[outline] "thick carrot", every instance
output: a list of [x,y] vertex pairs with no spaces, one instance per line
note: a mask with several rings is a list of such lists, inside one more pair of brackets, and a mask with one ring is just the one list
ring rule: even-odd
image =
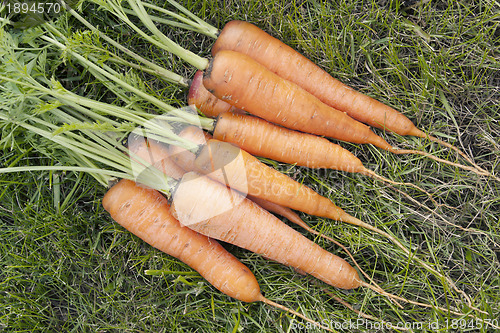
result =
[[213,137],[218,140],[233,143],[253,155],[269,158],[281,162],[313,168],[325,168],[351,172],[366,173],[366,169],[360,160],[347,150],[322,137],[292,130],[279,126],[257,117],[226,112],[219,115],[213,130]]
[[[201,148],[194,162],[195,170],[200,173],[208,175],[209,177],[222,183],[229,183],[234,189],[265,200],[309,214],[353,223],[355,218],[349,215],[327,198],[322,196],[310,188],[292,179],[288,176],[264,164],[248,153],[228,143],[212,139]],[[242,158],[242,163],[229,164],[225,162],[230,162],[237,158]],[[245,166],[243,170],[228,170],[233,167]],[[235,178],[227,179],[228,175]],[[224,172],[221,171],[224,166]]]
[[128,230],[152,246],[182,261],[197,271],[218,290],[234,298],[247,302],[253,302],[259,300],[260,290],[257,280],[247,267],[241,263],[218,243],[186,227],[182,227],[176,219],[171,215],[168,202],[159,192],[146,188],[128,180],[121,180],[108,191],[104,197],[102,203],[113,219]]
[[211,93],[232,105],[274,123],[293,129],[309,133],[331,137],[337,139],[355,143],[370,143],[383,149],[389,150],[393,148],[384,140],[371,131],[369,127],[351,118],[344,113],[328,106],[312,95],[295,84],[280,77],[249,57],[233,51],[219,51],[213,58],[204,74],[203,84]]
[[425,133],[417,129],[407,117],[390,107],[368,96],[356,91],[334,78],[298,52],[281,41],[271,36],[253,24],[243,21],[230,21],[224,27],[212,48],[212,56],[223,50],[233,50],[247,55],[281,77],[296,84],[312,94],[326,104],[347,113],[352,117],[372,126],[395,132],[401,135],[413,135],[421,137],[426,137]]
[[[183,224],[200,233],[244,248],[286,265],[300,269],[335,287],[346,289],[356,288],[363,285],[356,270],[344,260],[323,249],[313,242],[309,240],[251,201],[223,185],[197,173],[189,172],[184,175],[173,195],[172,210],[175,217]],[[229,203],[236,203],[232,208],[225,210],[220,206]],[[217,213],[211,214],[214,209]]]
[[[410,119],[397,110],[353,89],[334,78],[314,63],[281,41],[271,36],[256,26],[248,22],[236,21],[229,21],[220,33],[212,49],[212,56],[223,50],[233,50],[247,55],[281,77],[296,84],[312,94],[326,104],[341,111],[346,112],[349,116],[366,124],[402,135],[410,135],[429,139],[454,150],[485,175],[490,173],[475,164],[471,158],[454,146],[444,141],[425,133],[416,127]],[[416,153],[408,150],[403,153]]]
[[296,315],[303,319],[331,332],[331,330],[295,311],[267,299],[261,294],[259,285],[255,277],[249,269],[236,258],[222,247],[218,242],[181,225],[172,215],[168,201],[159,192],[139,185],[129,180],[121,180],[108,191],[103,199],[102,204],[116,222],[152,246],[182,261],[195,270],[218,290],[231,297],[244,302],[253,302],[260,301]]

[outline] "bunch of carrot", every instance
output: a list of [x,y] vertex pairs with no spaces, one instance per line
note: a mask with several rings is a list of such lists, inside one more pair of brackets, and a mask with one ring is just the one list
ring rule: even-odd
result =
[[[232,243],[308,273],[333,286],[349,289],[364,286],[383,293],[380,289],[362,281],[355,269],[342,259],[324,250],[284,224],[255,203],[287,213],[294,219],[292,209],[361,226],[386,236],[410,256],[410,251],[392,236],[348,214],[328,199],[262,163],[251,154],[315,168],[327,168],[360,173],[386,180],[363,166],[360,160],[346,150],[319,136],[357,143],[368,143],[395,153],[417,153],[438,159],[423,152],[396,149],[361,122],[403,135],[423,137],[457,149],[420,131],[401,113],[345,86],[289,47],[248,23],[234,20],[221,31],[213,48],[213,57],[209,62],[189,56],[194,65],[206,71],[196,75],[192,82],[189,98],[204,114],[217,117],[217,121],[204,123],[214,134],[204,142],[196,142],[191,152],[177,150],[153,159],[156,143],[151,140],[144,141],[142,146],[129,140],[129,157],[158,168],[172,179],[178,179],[166,194],[172,202],[171,207],[159,193],[125,180],[112,187],[103,200],[103,205],[115,220],[152,245],[182,260],[198,271],[217,288],[228,295],[246,302],[261,301],[284,308],[262,297],[256,279],[245,267],[208,237]],[[144,4],[139,1],[129,0],[130,5],[148,27],[155,31],[145,12]],[[459,152],[473,166],[468,166],[442,161],[484,175],[492,175],[478,166],[464,154]],[[229,170],[231,161],[242,158],[244,169]],[[230,181],[231,189],[226,187],[228,174],[236,177]],[[180,57],[184,51],[174,47]],[[243,149],[238,149],[226,142],[234,143]],[[245,194],[251,195],[253,201],[246,199]],[[442,275],[428,266],[433,273]],[[285,308],[307,320],[304,316]],[[458,291],[452,281],[446,279]],[[155,105],[164,105],[158,100]],[[174,144],[172,150],[179,148]]]
[[[205,127],[213,132],[215,138],[234,143],[243,148],[246,170],[251,180],[245,189],[236,188],[245,192],[258,194],[257,199],[269,201],[315,215],[324,216],[362,226],[388,237],[410,256],[410,251],[392,236],[347,214],[329,200],[289,179],[262,167],[244,149],[254,154],[275,159],[279,161],[313,167],[325,167],[362,173],[381,178],[362,166],[361,162],[354,155],[318,135],[358,143],[370,143],[389,151],[397,153],[419,153],[439,161],[484,175],[490,174],[476,166],[470,167],[439,159],[422,152],[395,149],[366,126],[347,115],[348,111],[336,109],[317,96],[313,96],[305,87],[298,86],[272,65],[251,57],[252,53],[228,46],[220,47],[225,35],[237,45],[245,44],[257,46],[255,52],[261,54],[265,48],[279,55],[278,50],[285,50],[286,59],[293,59],[297,63],[304,63],[307,78],[314,72],[321,76],[323,72],[309,61],[285,45],[253,26],[243,22],[231,22],[224,31],[231,31],[241,26],[245,27],[244,32],[233,39],[232,33],[216,33],[219,37],[214,49],[213,59],[209,61],[198,57],[181,49],[156,29],[145,9],[146,3],[130,0],[131,13],[136,14],[156,37],[150,41],[157,46],[170,50],[205,72],[200,85],[200,73],[193,79],[189,99],[207,115],[219,116],[216,122]],[[370,124],[404,135],[423,135],[408,119],[398,112],[344,86],[334,79],[329,79],[330,83],[335,83],[334,90],[341,90],[345,105],[357,106],[358,111],[366,109],[374,120]],[[216,175],[214,165],[220,162],[217,157],[223,158],[231,149],[212,138],[205,147],[200,147],[200,154],[190,163],[196,163],[198,172],[210,174],[212,178],[224,183],[223,174]],[[129,21],[123,20],[145,38],[149,37]],[[284,194],[295,188],[293,196],[275,195],[276,189]],[[242,38],[256,38],[246,43]],[[338,159],[331,158],[325,151],[329,152]],[[445,279],[458,291],[451,280]],[[437,273],[433,268],[426,266],[431,272]],[[287,64],[281,59],[275,63]],[[291,76],[300,76],[300,73],[294,72]],[[428,137],[445,145],[436,138]],[[123,19],[123,12],[117,16]],[[245,115],[247,111],[254,116]],[[210,230],[203,229],[208,235]]]

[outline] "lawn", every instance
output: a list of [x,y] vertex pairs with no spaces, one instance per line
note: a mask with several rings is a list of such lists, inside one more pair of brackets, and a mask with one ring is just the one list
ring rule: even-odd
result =
[[[257,255],[228,244],[223,245],[252,270],[265,296],[339,331],[456,331],[490,332],[500,328],[500,181],[415,155],[395,155],[371,146],[336,142],[359,157],[367,167],[392,180],[414,183],[430,192],[438,205],[412,187],[391,186],[364,176],[331,170],[316,170],[264,160],[268,164],[321,193],[354,216],[389,233],[413,251],[411,259],[386,239],[367,230],[301,213],[301,217],[316,230],[330,236],[346,246],[362,269],[386,291],[430,307],[391,300],[368,289],[340,290]],[[300,319],[262,303],[246,304],[220,293],[187,265],[151,247],[114,222],[100,204],[106,189],[86,173],[34,171],[19,173],[0,173],[0,332],[320,332]],[[292,46],[342,82],[401,111],[421,129],[459,147],[480,166],[498,176],[500,169],[500,4],[496,1],[352,1],[188,1],[179,2],[202,19],[220,29],[231,19],[247,20]],[[186,77],[192,77],[196,69],[148,43],[106,11],[97,11],[97,4],[83,2],[81,15],[127,47],[156,63]],[[78,94],[114,103],[110,93],[76,63],[59,63],[49,70],[69,88]],[[15,150],[5,146],[0,156],[0,167],[54,165],[60,162],[44,155],[44,148],[20,137]],[[450,150],[426,140],[373,130],[397,147],[423,150],[448,161],[466,163]],[[204,57],[209,57],[213,38],[157,23],[157,27],[177,43]],[[144,90],[176,106],[186,105],[187,90],[147,74],[140,74],[145,83]],[[303,233],[324,248],[352,262],[343,250],[323,239]],[[453,280],[461,293],[422,266],[422,261]],[[70,26],[84,29],[78,21],[69,17]],[[0,122],[2,139],[10,128]],[[1,108],[9,108],[9,100],[1,99]],[[155,1],[157,5],[170,8],[168,4]],[[350,305],[341,304],[334,298],[340,298]]]

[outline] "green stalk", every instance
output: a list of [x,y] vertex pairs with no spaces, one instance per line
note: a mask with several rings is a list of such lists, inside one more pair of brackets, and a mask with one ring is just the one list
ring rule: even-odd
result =
[[[30,125],[25,122],[18,122],[11,119],[0,111],[0,119],[10,122],[19,126],[57,144],[63,149],[82,155],[90,159],[117,170],[101,170],[87,167],[77,166],[51,166],[8,168],[0,169],[0,173],[42,170],[80,171],[105,174],[112,177],[124,178],[137,181],[133,171],[139,169],[144,170],[144,166],[133,159],[130,159],[118,149],[110,146],[104,147],[95,142],[84,137],[73,133],[55,136],[50,132],[42,127],[54,128],[55,126],[35,117],[29,118],[36,122],[37,126]],[[145,185],[154,188],[170,197],[171,190],[176,181],[168,177],[159,170],[154,168],[149,168],[140,174],[140,182]]]
[[[96,1],[96,3],[120,19],[130,27],[147,41],[156,46],[176,55],[185,61],[197,68],[203,70],[208,66],[208,60],[199,56],[194,53],[179,46],[161,33],[150,36],[144,32],[132,22],[130,20],[124,10],[119,1],[107,0],[109,1],[102,2]],[[140,10],[141,6],[131,1],[132,10],[139,10],[138,16],[143,23],[149,28],[153,28],[150,32],[158,31],[149,24],[155,24],[149,19],[147,14],[144,9]]]
[[[90,30],[98,34],[102,38],[110,44],[129,56],[150,68],[153,72],[169,81],[170,82],[177,83],[183,86],[188,86],[188,82],[189,80],[175,73],[155,64],[125,47],[103,33],[98,29],[86,20],[80,15],[75,11],[66,5],[67,10],[71,15],[77,19],[83,24]],[[64,1],[60,2],[65,5]]]
[[[68,47],[52,38],[46,36],[42,36],[43,39],[57,46],[62,50],[69,53],[83,65],[92,69],[131,92],[141,97],[161,109],[168,112],[177,109],[172,106],[162,101],[157,98],[146,93],[134,87],[117,77],[118,74],[108,66],[104,65],[101,67],[95,65],[95,63],[72,51]],[[198,117],[197,122],[192,124],[196,125],[200,124],[204,129],[213,129],[214,121],[213,119],[204,118]],[[178,116],[188,122],[193,120],[193,118],[187,115],[183,115],[182,113],[177,113]],[[142,115],[148,115],[146,112]],[[51,29],[55,29],[52,26]]]
[[[199,120],[205,120],[204,123],[213,123],[213,119],[201,118],[197,115],[194,115],[181,110],[173,110],[172,115],[178,116],[161,116],[145,113],[138,115],[130,110],[122,107],[97,101],[77,95],[60,87],[49,89],[42,86],[36,81],[31,84],[0,75],[0,79],[20,85],[46,94],[56,99],[62,103],[76,108],[88,116],[99,121],[108,121],[108,119],[96,113],[93,109],[135,124],[138,126],[144,126],[148,133],[148,137],[155,137],[166,143],[180,146],[190,151],[196,151],[199,146],[188,140],[178,136],[168,129],[169,123],[173,121],[182,122],[195,125],[199,124]],[[28,81],[35,81],[30,76]],[[114,125],[118,124],[115,121]]]
[[166,103],[161,101],[146,93],[134,87],[122,80],[106,71],[104,68],[99,66],[80,55],[72,51],[68,47],[61,43],[47,36],[41,36],[41,38],[47,41],[52,43],[57,46],[63,51],[68,53],[86,67],[92,68],[107,78],[111,80],[120,85],[131,92],[141,97],[150,102],[161,109],[168,112],[175,108]]
[[[157,16],[149,15],[152,21],[168,25],[175,27],[178,27],[197,32],[212,38],[216,39],[219,33],[218,29],[204,21],[189,11],[184,7],[174,1],[167,0],[168,2],[185,14],[192,18],[194,20],[190,20],[182,16],[164,8],[155,5],[147,2],[142,2],[143,6],[159,12],[162,14],[169,16],[184,23],[179,23],[174,21],[165,19]],[[127,14],[137,15],[137,13],[132,10],[123,9]]]
[[197,68],[201,70],[205,70],[208,66],[208,60],[199,56],[192,52],[181,47],[166,36],[158,29],[156,27],[154,23],[150,18],[144,7],[140,1],[132,0],[128,0],[129,5],[132,7],[132,10],[136,11],[138,17],[147,28],[152,32],[154,36],[158,39],[159,43],[154,43],[158,46],[176,55],[180,58]]
[[[167,25],[174,27],[192,31],[203,34],[207,34],[209,32],[207,32],[202,28],[197,28],[196,23],[192,22],[194,24],[188,24],[180,23],[175,21],[162,18],[157,16],[151,15],[149,15],[152,21],[162,24]],[[125,8],[123,8],[123,10],[126,14],[135,16],[136,14],[133,10]],[[174,16],[178,15],[162,8],[160,8],[164,10],[161,12],[170,12],[170,16],[176,17]],[[147,3],[143,3],[144,7],[149,7],[145,4]],[[183,17],[179,16],[180,17],[184,19]]]
[[[131,88],[122,81],[114,80],[111,75],[118,76],[116,72],[108,66],[102,64],[102,68],[96,68],[92,65],[98,61],[94,58],[92,63],[78,55],[77,59],[86,67],[89,68],[96,77],[101,75],[117,83],[126,89]],[[207,130],[213,130],[214,126],[214,120],[200,117],[195,120],[192,116],[176,113],[179,117],[184,119],[188,123],[198,125]],[[84,24],[91,30],[96,32],[113,45],[128,54],[130,51],[103,34],[78,14],[74,10],[70,9],[70,13]],[[132,91],[137,95],[138,95],[160,108],[168,111],[174,108],[148,94],[143,93],[137,90]],[[175,73],[161,69],[163,68],[147,61],[144,63],[152,68],[153,73],[157,73],[168,79],[168,76],[161,74],[165,71],[173,74]],[[65,38],[55,27],[50,26],[50,30],[59,36]],[[66,51],[69,49],[61,44],[61,43],[56,42],[56,45]],[[133,67],[143,70],[147,70],[145,68],[129,63]],[[115,88],[115,94],[123,99],[122,94],[118,93]],[[127,61],[117,56],[115,57],[120,61],[126,62]],[[56,41],[45,36],[45,40],[50,41]],[[107,70],[108,74],[103,73],[103,70]],[[107,82],[100,77],[101,82]],[[137,56],[139,60],[144,58]],[[73,52],[70,54],[74,55],[77,54]],[[153,27],[157,30],[150,21]],[[109,89],[110,84],[107,84]]]

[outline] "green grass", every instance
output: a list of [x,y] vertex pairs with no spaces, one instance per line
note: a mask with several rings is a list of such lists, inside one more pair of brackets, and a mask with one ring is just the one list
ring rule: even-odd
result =
[[[263,304],[245,304],[223,295],[181,262],[152,248],[112,221],[99,202],[106,191],[88,176],[69,173],[59,175],[60,183],[53,183],[53,174],[41,173],[0,174],[0,331],[17,332],[317,332],[292,316]],[[482,167],[495,173],[500,172],[500,51],[500,5],[494,1],[406,1],[411,7],[397,1],[334,1],[330,3],[273,0],[208,2],[195,0],[182,3],[206,21],[220,28],[231,19],[246,19],[295,48],[345,83],[401,111],[427,132],[453,143],[469,154]],[[361,267],[387,291],[415,301],[454,308],[483,320],[498,320],[500,316],[500,182],[416,156],[396,156],[371,147],[340,143],[359,157],[370,168],[392,179],[412,182],[429,190],[437,201],[456,208],[434,207],[423,194],[410,188],[402,189],[432,208],[433,213],[417,205],[390,187],[365,177],[328,170],[314,170],[269,162],[274,166],[333,200],[351,214],[390,233],[414,250],[414,254],[451,277],[484,313],[470,310],[459,295],[383,238],[358,228],[303,214],[303,218],[315,228],[335,238],[348,247]],[[401,309],[388,299],[363,288],[351,291],[338,290],[246,251],[226,245],[256,276],[266,297],[303,313],[314,319],[345,325],[339,331],[350,331],[360,316],[331,298],[330,293],[350,303],[355,309],[395,325],[407,323],[417,331],[446,331],[467,323],[463,331],[494,331],[478,319],[454,316],[445,312],[407,304]],[[194,75],[194,69],[145,44],[123,26],[115,24],[109,33],[144,56],[187,77]],[[160,29],[184,46],[201,55],[208,57],[212,39],[161,25]],[[69,66],[59,77],[77,92],[95,98],[106,99],[105,92],[95,84],[86,85],[87,74]],[[400,147],[416,147],[452,161],[457,157],[448,150],[420,139],[399,137],[376,130],[378,134]],[[54,163],[34,152],[2,151],[0,166],[48,164]],[[151,90],[173,104],[183,105],[187,91],[145,75]],[[85,17],[95,24],[110,25],[114,19],[86,4]],[[340,249],[322,240],[308,236],[325,248],[343,257],[347,257]],[[147,275],[145,269],[183,272],[187,274]],[[378,326],[375,321],[358,325],[358,331],[375,331]]]

